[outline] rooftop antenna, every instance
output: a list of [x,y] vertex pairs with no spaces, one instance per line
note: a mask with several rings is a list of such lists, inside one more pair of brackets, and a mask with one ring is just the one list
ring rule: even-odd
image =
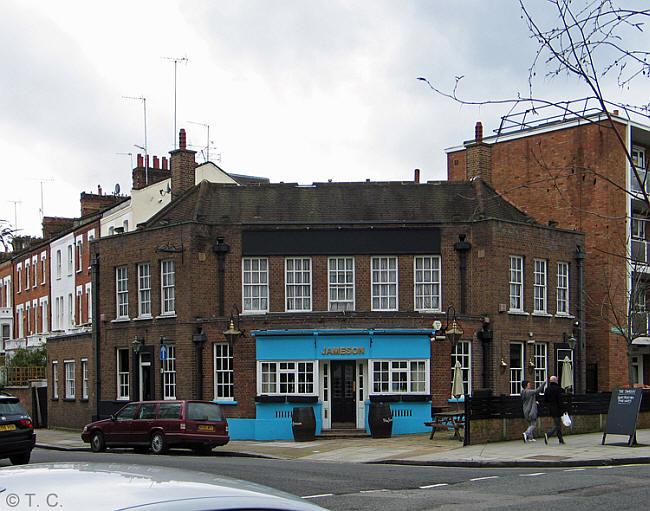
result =
[[173,132],[174,150],[178,149],[177,148],[177,138],[176,134],[177,118],[177,65],[180,62],[188,62],[188,58],[186,57],[179,58],[175,57],[162,57],[163,59],[175,62],[174,63],[174,123]]
[[42,223],[44,216],[44,194],[43,183],[46,182],[52,182],[55,180],[51,178],[38,178],[36,179],[31,179],[31,181],[39,181],[40,183],[40,206],[39,211],[41,222]]
[[11,201],[11,200],[7,202],[9,202],[14,204],[14,230],[18,231],[17,214],[17,205],[22,203],[22,201]]
[[121,155],[126,155],[130,156],[130,161],[131,165],[130,169],[132,170],[134,168],[133,165],[133,153],[130,152],[126,153],[122,152],[118,152],[114,154]]
[[148,187],[148,168],[147,135],[147,126],[146,103],[146,98],[142,96],[138,97],[122,96],[124,99],[139,100],[143,102],[144,116],[144,148],[143,148],[145,155],[145,183]]
[[211,145],[210,136],[210,126],[207,124],[191,121],[187,121],[188,123],[198,125],[207,128],[207,134],[206,155],[206,162],[211,160],[210,159],[210,143]]

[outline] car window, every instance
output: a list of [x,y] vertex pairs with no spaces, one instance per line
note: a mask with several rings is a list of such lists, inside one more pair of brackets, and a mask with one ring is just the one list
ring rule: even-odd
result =
[[223,421],[224,417],[221,408],[216,403],[203,403],[191,402],[187,404],[187,420],[200,420],[219,421]]
[[121,409],[116,415],[116,419],[119,421],[122,420],[133,420],[138,404],[130,404]]
[[136,418],[139,419],[151,419],[155,418],[155,414],[157,403],[145,403],[147,404],[142,404]]
[[160,419],[180,419],[181,403],[161,403],[159,408],[158,417]]
[[23,416],[28,414],[25,409],[18,400],[4,400],[0,402],[0,415],[11,416]]

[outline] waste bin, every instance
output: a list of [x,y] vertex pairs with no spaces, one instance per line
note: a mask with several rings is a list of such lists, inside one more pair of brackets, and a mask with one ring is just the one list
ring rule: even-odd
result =
[[372,402],[369,406],[368,422],[372,438],[390,438],[392,434],[393,419],[389,403],[379,402]]
[[314,411],[312,407],[294,407],[292,414],[292,428],[294,440],[298,442],[315,440],[316,421]]

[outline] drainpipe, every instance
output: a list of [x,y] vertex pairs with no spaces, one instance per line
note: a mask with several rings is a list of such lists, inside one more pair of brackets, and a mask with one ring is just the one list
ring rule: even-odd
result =
[[585,375],[583,360],[585,352],[585,335],[584,287],[584,261],[586,257],[586,253],[582,251],[581,245],[577,245],[574,257],[576,261],[578,285],[577,286],[577,315],[579,324],[577,326],[577,334],[576,359],[575,363],[576,367],[576,389],[578,393],[586,393],[586,388],[584,375]]
[[217,237],[217,243],[214,245],[213,250],[217,255],[218,277],[218,301],[219,305],[218,312],[218,316],[224,316],[225,312],[224,300],[225,280],[225,260],[226,254],[231,250],[228,244],[224,243],[224,237]]
[[99,338],[100,338],[99,295],[99,256],[97,253],[91,260],[91,278],[92,300],[92,336],[94,353],[95,377],[95,398],[96,418],[100,419],[100,398],[101,382]]
[[202,356],[204,344],[207,340],[207,336],[201,329],[199,333],[192,336],[192,340],[195,346],[197,370],[196,371],[196,380],[197,390],[196,395],[197,395],[196,399],[203,400],[203,389],[202,385],[203,381],[203,375]]
[[462,314],[466,313],[466,281],[467,259],[467,255],[471,247],[471,243],[465,241],[467,235],[463,234],[459,234],[459,241],[454,244],[454,250],[458,252],[460,261],[459,265],[460,273],[460,313]]

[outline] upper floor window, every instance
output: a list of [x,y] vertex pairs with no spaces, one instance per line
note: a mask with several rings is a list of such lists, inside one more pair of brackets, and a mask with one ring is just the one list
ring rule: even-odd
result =
[[72,275],[74,269],[73,250],[73,245],[68,245],[67,248],[67,259],[68,271],[68,275]]
[[418,256],[414,258],[414,295],[415,310],[440,310],[441,297],[440,294],[440,271],[441,265],[439,256]]
[[45,255],[41,255],[41,270],[42,276],[41,285],[44,285],[46,282],[46,278],[47,274],[46,272],[47,264],[47,260]]
[[61,251],[59,248],[56,252],[56,257],[55,261],[56,265],[56,278],[59,279],[61,278],[62,268],[62,256]]
[[37,287],[37,283],[38,279],[37,277],[38,271],[38,257],[34,256],[32,260],[32,269],[33,267],[32,273],[33,277],[32,281],[32,285],[34,288]]
[[569,314],[569,264],[565,262],[559,262],[557,266],[557,314]]
[[398,280],[397,257],[391,256],[389,257],[373,257],[371,260],[371,298],[372,310],[378,311],[387,310],[398,310],[397,297],[397,284]]
[[28,290],[30,286],[31,279],[30,268],[31,270],[30,264],[28,261],[25,264],[25,289]]
[[22,290],[22,266],[18,265],[17,268],[17,281],[18,287],[17,291],[19,294]]
[[264,258],[244,258],[242,261],[242,288],[243,306],[242,308],[244,312],[266,312],[269,310],[268,305],[269,289],[268,278],[268,259]]
[[[632,191],[640,192],[643,188],[647,188],[648,185],[647,180],[647,174],[645,152],[645,148],[637,146],[633,146],[632,151],[632,159],[636,168],[639,178],[638,180],[631,168],[630,182]],[[638,182],[640,178],[641,183]]]
[[116,294],[117,316],[119,318],[123,318],[128,317],[128,270],[127,266],[116,267]]
[[143,263],[138,265],[138,315],[141,317],[146,317],[151,315],[151,269],[149,263]]
[[355,287],[354,258],[350,257],[333,257],[328,259],[328,302],[330,311],[353,311],[355,307]]
[[83,255],[82,247],[83,247],[81,239],[79,239],[76,244],[77,262],[77,266],[76,270],[77,272],[81,272],[83,267],[82,262],[82,253]]
[[161,308],[162,314],[173,314],[175,311],[175,268],[174,259],[161,261]]
[[543,313],[547,313],[547,264],[546,260],[538,259],[534,259],[534,312]]
[[510,311],[523,311],[523,257],[519,256],[510,256]]
[[286,311],[311,311],[312,290],[311,269],[311,258],[287,258],[285,261],[285,269]]

